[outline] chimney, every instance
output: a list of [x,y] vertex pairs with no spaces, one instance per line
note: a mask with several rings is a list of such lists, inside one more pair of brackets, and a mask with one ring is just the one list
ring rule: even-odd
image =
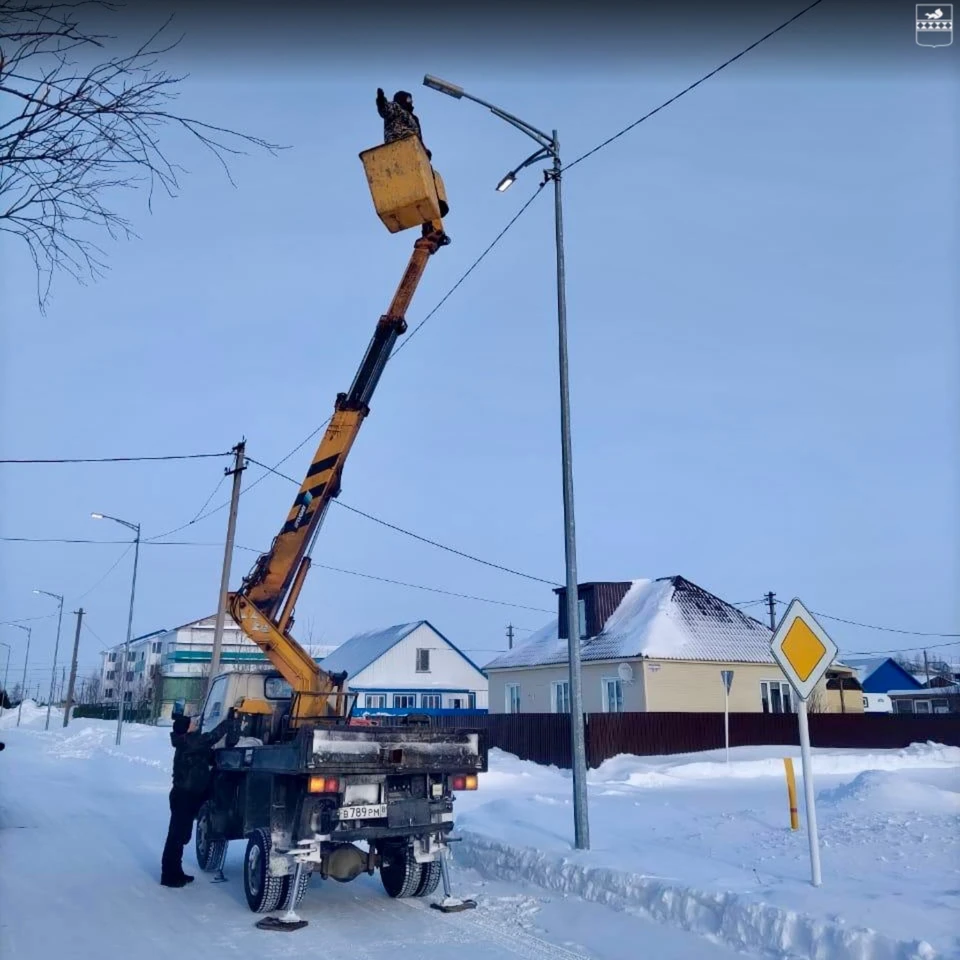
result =
[[[593,638],[601,632],[604,624],[620,604],[632,585],[630,581],[620,582],[593,582],[578,584],[578,600],[580,607],[580,624],[582,637]],[[561,587],[554,590],[558,598],[558,639],[568,639],[568,632],[566,610],[566,587]]]

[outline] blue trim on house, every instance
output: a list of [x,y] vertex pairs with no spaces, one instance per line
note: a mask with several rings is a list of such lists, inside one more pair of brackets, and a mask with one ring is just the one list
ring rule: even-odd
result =
[[487,715],[488,710],[481,708],[473,709],[463,708],[459,709],[449,708],[415,708],[367,707],[358,706],[353,709],[353,716],[401,716],[414,713],[432,716],[478,716]]
[[350,686],[350,692],[361,694],[424,694],[429,695],[436,694],[440,695],[447,694],[468,694],[478,692],[467,688],[454,688],[396,687],[380,688],[354,687]]

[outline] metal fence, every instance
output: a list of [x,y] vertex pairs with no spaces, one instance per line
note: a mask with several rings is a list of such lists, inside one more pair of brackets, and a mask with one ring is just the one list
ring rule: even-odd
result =
[[[722,749],[724,745],[723,713],[648,713],[588,714],[585,718],[587,764],[592,768],[619,754],[660,755]],[[813,747],[884,749],[903,748],[915,742],[931,741],[960,747],[960,715],[936,716],[858,714],[809,714],[810,739]],[[490,714],[465,718],[435,716],[431,722],[436,725],[486,729],[489,745],[534,762],[571,768],[570,719],[566,714]],[[730,713],[730,747],[758,745],[800,745],[796,714]]]

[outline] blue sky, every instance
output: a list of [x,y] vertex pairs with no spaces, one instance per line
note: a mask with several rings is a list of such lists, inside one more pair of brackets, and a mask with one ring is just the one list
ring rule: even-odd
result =
[[[581,580],[684,575],[729,601],[800,595],[813,610],[913,631],[958,631],[958,514],[957,188],[958,126],[957,48],[933,52],[914,45],[910,15],[872,56],[839,43],[819,48],[821,8],[568,173],[565,200],[578,560]],[[311,48],[272,41],[258,55],[252,31],[211,36],[208,23],[177,17],[188,35],[170,63],[188,71],[178,109],[291,147],[275,158],[254,153],[233,163],[234,189],[211,158],[174,132],[165,148],[190,169],[177,199],[116,198],[141,238],[108,246],[110,274],[85,288],[61,276],[46,316],[40,316],[26,251],[2,239],[2,457],[86,457],[225,451],[245,435],[250,456],[274,464],[329,415],[337,391],[346,389],[405,265],[414,237],[388,234],[374,214],[357,154],[381,139],[374,91],[409,88],[450,197],[450,245],[433,259],[407,318],[413,327],[436,303],[537,187],[540,168],[529,168],[506,195],[493,192],[499,177],[534,149],[523,136],[479,107],[420,87],[425,71],[447,78],[544,128],[558,127],[568,161],[620,129],[795,12],[797,6],[770,3],[759,20],[657,35],[640,30],[634,55],[612,31],[608,58],[596,40],[585,60],[471,50],[462,32],[434,45]],[[345,472],[342,501],[426,536],[539,577],[563,579],[552,196],[545,190],[509,234],[389,366]],[[122,528],[88,519],[92,509],[140,522],[147,537],[187,523],[214,491],[227,460],[165,464],[0,467],[0,535],[11,537],[123,538]],[[393,623],[425,618],[483,663],[505,645],[506,623],[538,629],[550,614],[394,586],[316,567],[298,609],[298,633],[328,643]],[[72,639],[72,611],[82,602],[92,631],[82,636],[81,666],[125,633],[131,555],[91,591],[124,549],[119,545],[2,544],[0,620],[42,616],[56,604],[30,592],[35,587],[67,595],[62,651]],[[478,566],[332,507],[313,556],[318,563],[548,611],[556,600],[548,587]],[[224,509],[175,536],[212,546],[143,547],[134,633],[172,626],[214,611],[227,513]],[[271,476],[241,499],[237,543],[266,548],[290,506],[294,485]],[[827,622],[843,651],[880,650],[924,642]],[[49,677],[56,619],[34,621],[33,681]],[[311,458],[312,442],[282,466],[298,479]],[[233,587],[256,555],[237,550]],[[6,626],[0,638],[22,649],[20,632]],[[226,501],[226,480],[210,506]]]

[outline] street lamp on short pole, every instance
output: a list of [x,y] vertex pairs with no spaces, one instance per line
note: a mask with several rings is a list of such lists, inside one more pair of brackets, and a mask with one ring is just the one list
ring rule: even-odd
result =
[[30,642],[33,628],[19,624],[10,624],[13,626],[25,631],[27,634],[27,643],[24,661],[23,675],[18,706],[17,722],[16,727],[20,725],[22,709],[22,702],[26,695],[26,679],[30,648]]
[[111,516],[92,512],[91,517],[98,520],[103,519],[111,520],[120,524],[135,532],[135,550],[126,637],[123,650],[123,657],[121,666],[118,690],[118,720],[116,738],[116,745],[120,745],[122,736],[122,723],[124,710],[125,680],[131,638],[140,541],[141,529],[139,524],[133,523]]
[[557,131],[549,135],[498,107],[465,92],[464,88],[427,74],[423,79],[424,86],[458,99],[468,99],[486,108],[496,116],[520,130],[539,145],[539,149],[502,178],[495,189],[501,193],[509,189],[522,169],[543,159],[552,158],[552,167],[544,172],[544,184],[552,180],[554,187],[555,224],[561,423],[561,455],[565,537],[566,605],[569,660],[572,760],[574,794],[575,840],[577,849],[589,849],[589,827],[587,805],[585,739],[582,705],[578,600],[570,417],[563,227],[561,185],[562,168]]
[[49,729],[50,718],[55,688],[56,674],[62,617],[64,598],[60,595],[39,589],[35,589],[33,592],[39,595],[44,595],[58,600],[59,604],[58,622],[53,663],[45,724],[45,730]]

